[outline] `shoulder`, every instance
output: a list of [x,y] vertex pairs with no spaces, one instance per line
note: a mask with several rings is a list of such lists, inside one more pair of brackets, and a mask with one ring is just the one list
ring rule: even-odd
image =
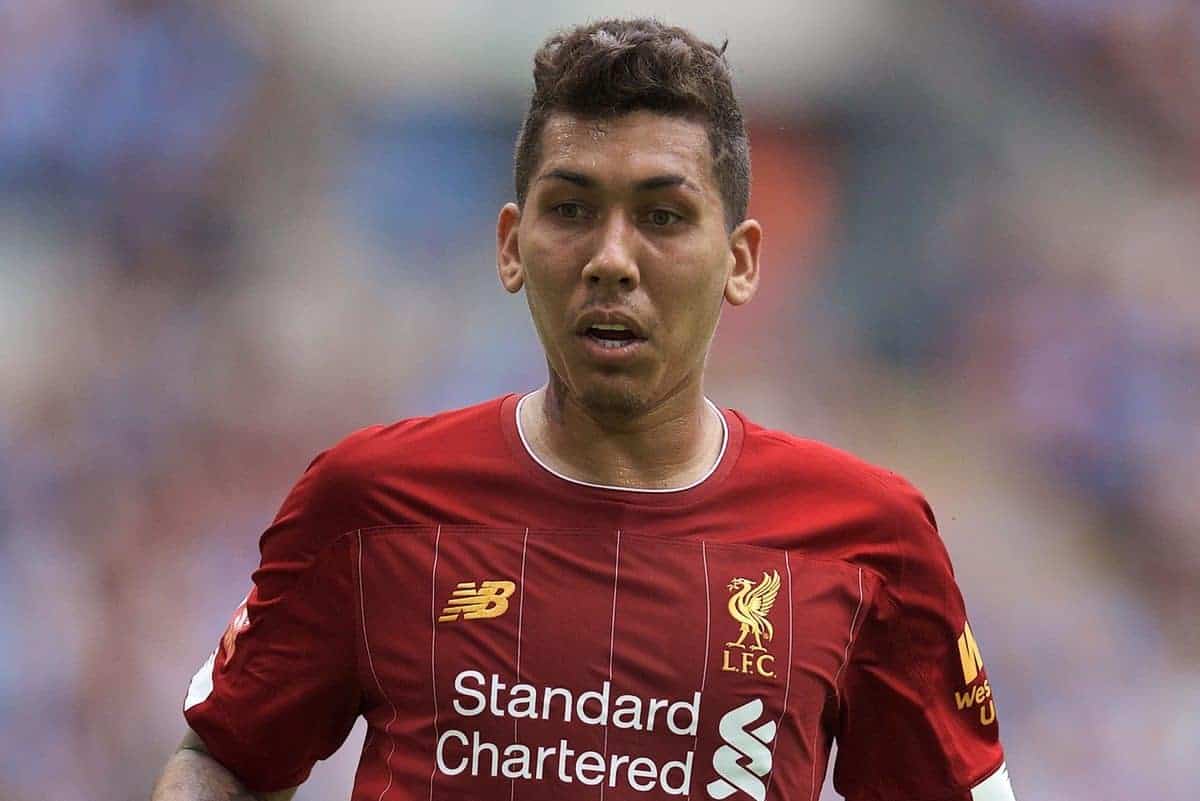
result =
[[906,527],[934,527],[933,514],[923,494],[903,476],[826,443],[759,426],[743,417],[745,434],[741,467],[762,483],[765,491],[787,495],[793,502],[802,499],[820,508],[852,505],[861,517],[868,518],[874,523]]
[[432,483],[436,474],[463,470],[463,464],[473,459],[486,459],[503,444],[499,421],[501,397],[474,406],[359,429],[314,458],[290,492],[262,540],[262,549],[311,554],[352,531],[373,526],[402,524],[415,521],[406,519],[404,499],[414,494],[414,488]]
[[919,564],[928,568],[949,570],[949,561],[930,505],[923,493],[902,475],[825,443],[760,426],[742,418],[745,429],[742,464],[756,485],[748,490],[766,503],[784,504],[789,515],[803,517],[812,534],[812,545],[824,555],[860,564],[882,575],[890,583],[900,581]]
[[308,469],[317,470],[325,480],[339,486],[356,486],[359,482],[379,478],[379,470],[451,459],[461,459],[465,452],[488,452],[490,448],[501,445],[500,410],[505,397],[501,397],[467,407],[442,412],[429,416],[402,419],[391,423],[371,426],[354,432],[332,447],[318,455]]

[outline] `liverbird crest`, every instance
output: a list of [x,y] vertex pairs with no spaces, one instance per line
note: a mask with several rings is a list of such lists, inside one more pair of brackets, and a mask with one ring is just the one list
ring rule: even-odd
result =
[[736,642],[726,642],[727,646],[746,648],[745,641],[747,637],[753,635],[754,643],[749,646],[750,650],[765,651],[763,640],[771,641],[775,630],[768,616],[780,589],[781,581],[777,570],[770,573],[764,572],[761,580],[756,583],[750,579],[739,577],[733,578],[727,588],[733,593],[728,601],[728,608],[731,615],[740,625],[740,633]]

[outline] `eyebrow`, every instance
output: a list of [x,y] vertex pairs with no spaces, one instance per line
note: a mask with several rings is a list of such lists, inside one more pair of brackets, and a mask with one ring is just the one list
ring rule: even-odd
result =
[[[670,173],[650,177],[637,182],[633,188],[638,191],[651,191],[680,186],[699,193],[699,188],[691,181],[684,176],[679,174]],[[586,189],[595,188],[598,183],[596,179],[586,174],[561,168],[555,168],[539,176],[537,180],[541,181],[547,179],[559,179]]]

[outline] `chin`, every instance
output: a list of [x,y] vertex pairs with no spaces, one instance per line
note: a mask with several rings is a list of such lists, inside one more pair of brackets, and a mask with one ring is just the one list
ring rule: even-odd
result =
[[647,410],[651,405],[648,398],[634,387],[624,382],[616,382],[609,384],[599,382],[584,388],[577,397],[580,404],[595,415],[603,417],[611,417],[615,416],[628,417],[635,416]]

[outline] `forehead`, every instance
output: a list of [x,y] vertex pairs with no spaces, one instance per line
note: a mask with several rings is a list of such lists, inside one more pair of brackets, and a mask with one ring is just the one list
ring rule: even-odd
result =
[[566,169],[590,174],[603,183],[617,184],[636,181],[647,176],[672,173],[681,175],[703,190],[715,192],[710,145],[706,127],[698,121],[651,111],[640,110],[613,117],[599,118],[576,115],[568,112],[555,112],[547,119],[542,132],[539,164],[533,179],[554,169]]

